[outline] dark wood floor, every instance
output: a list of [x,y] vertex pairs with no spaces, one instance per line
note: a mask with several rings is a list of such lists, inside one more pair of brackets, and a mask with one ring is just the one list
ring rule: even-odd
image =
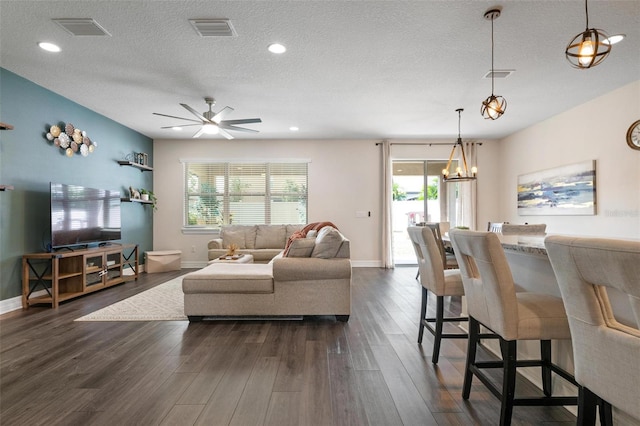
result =
[[[432,336],[426,332],[422,347],[416,344],[421,290],[415,279],[415,268],[404,267],[393,270],[355,267],[352,294],[352,313],[349,323],[336,322],[333,317],[314,317],[299,321],[209,321],[191,324],[185,321],[129,322],[73,322],[76,318],[147,289],[185,272],[141,275],[140,279],[62,304],[58,309],[35,307],[0,317],[0,425],[279,425],[497,425],[499,402],[476,380],[468,402],[460,399],[466,340],[444,341],[438,366],[430,362]],[[575,417],[561,407],[515,407],[514,425],[575,425]],[[518,393],[529,393],[535,390],[528,382],[519,378]],[[454,314],[459,310],[459,300],[449,304]]]

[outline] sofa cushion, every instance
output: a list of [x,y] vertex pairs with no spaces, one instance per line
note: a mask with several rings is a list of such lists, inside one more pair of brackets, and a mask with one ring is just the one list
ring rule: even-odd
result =
[[258,225],[255,242],[255,249],[263,249],[267,248],[272,249],[280,249],[284,248],[286,241],[286,225]]
[[286,227],[286,238],[290,237],[293,234],[298,231],[302,230],[304,225],[300,224],[287,224]]
[[225,229],[222,233],[222,240],[223,248],[228,248],[232,244],[236,244],[240,248],[247,248],[245,234],[244,230],[235,230]]
[[315,238],[301,238],[293,240],[286,253],[285,257],[311,257],[311,255],[315,246]]
[[[256,236],[257,226],[253,225],[223,225],[221,229],[220,235],[223,240],[226,233],[243,233],[245,245],[241,246],[241,248],[246,248],[251,249],[255,248],[255,240]],[[228,245],[224,245],[224,248],[228,247]]]
[[182,286],[184,294],[203,293],[273,293],[272,265],[264,264],[249,264],[237,265],[225,263],[212,264],[198,271],[192,272],[184,276],[182,282]]
[[335,258],[340,249],[345,238],[336,228],[329,226],[324,226],[318,233],[316,239],[314,248],[310,257],[322,258],[326,259]]

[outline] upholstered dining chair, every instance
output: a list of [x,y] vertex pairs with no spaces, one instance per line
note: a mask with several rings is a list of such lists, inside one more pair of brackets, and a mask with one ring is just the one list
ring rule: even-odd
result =
[[[640,242],[605,239],[558,236],[550,236],[545,239],[545,246],[558,282],[569,320],[572,337],[576,380],[579,385],[578,425],[595,425],[596,406],[599,402],[601,424],[612,425],[612,405],[640,420]],[[618,322],[606,289],[614,289],[628,297],[635,317],[636,325]]]
[[503,225],[509,222],[488,222],[487,232],[501,233]]
[[[407,230],[415,250],[419,267],[419,275],[422,288],[422,298],[418,341],[421,345],[425,326],[434,336],[434,340],[432,356],[432,362],[437,365],[439,358],[439,354],[442,338],[466,338],[468,333],[443,333],[444,323],[468,321],[468,317],[444,317],[444,296],[462,296],[464,292],[460,271],[456,269],[444,270],[441,254],[432,231],[427,227],[409,227]],[[429,291],[436,296],[436,314],[434,318],[427,318],[427,304]],[[434,323],[435,327],[431,327],[430,323]]]
[[[423,225],[431,230],[435,239],[441,256],[443,261],[444,269],[457,269],[458,267],[457,261],[455,257],[455,254],[447,252],[442,238],[442,223],[438,222],[428,222]],[[449,231],[448,222],[443,222],[446,223],[447,231]]]
[[[468,400],[474,374],[496,396],[501,399],[500,425],[510,425],[514,405],[577,405],[577,397],[552,397],[552,371],[575,385],[574,377],[552,362],[551,340],[571,338],[568,321],[561,298],[549,295],[525,292],[517,293],[509,265],[498,237],[495,233],[455,230],[448,232],[460,267],[465,293],[469,318],[469,338],[462,397]],[[543,397],[515,398],[516,367],[542,367]],[[480,338],[490,337],[480,333],[480,324],[490,330],[499,341],[503,361],[480,362],[476,360],[476,353]],[[539,360],[517,360],[517,344],[519,340],[540,340],[541,356]],[[484,372],[484,368],[503,368],[502,390],[495,386]]]

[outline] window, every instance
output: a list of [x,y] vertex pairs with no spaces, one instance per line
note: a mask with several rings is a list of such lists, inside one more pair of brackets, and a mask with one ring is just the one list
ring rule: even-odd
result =
[[217,227],[224,224],[303,224],[307,222],[308,163],[236,163],[186,162],[185,169],[184,227]]

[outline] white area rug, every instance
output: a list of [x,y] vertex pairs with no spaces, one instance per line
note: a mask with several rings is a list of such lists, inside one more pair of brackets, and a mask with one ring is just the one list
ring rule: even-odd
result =
[[184,304],[182,288],[182,276],[180,276],[136,295],[111,305],[75,320],[76,321],[166,321],[187,320],[184,310]]

